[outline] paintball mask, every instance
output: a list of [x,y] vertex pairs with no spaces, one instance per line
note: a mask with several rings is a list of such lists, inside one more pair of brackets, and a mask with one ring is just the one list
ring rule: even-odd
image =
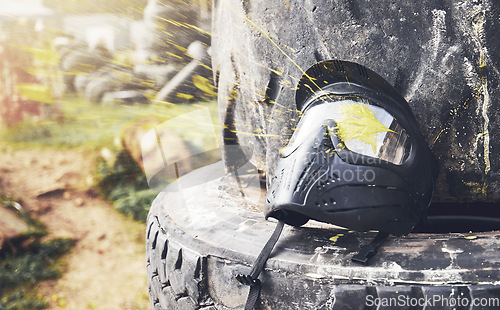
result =
[[396,235],[408,234],[421,218],[431,201],[437,170],[437,164],[424,139],[408,104],[389,83],[372,71],[356,63],[335,60],[318,63],[311,67],[300,80],[296,95],[296,104],[301,113],[301,117],[289,143],[280,153],[280,159],[268,193],[265,208],[266,217],[273,217],[295,226],[300,226],[312,219],[333,224],[357,231],[377,230]]
[[356,231],[378,230],[378,234],[371,243],[362,247],[352,260],[365,265],[390,234],[401,235],[409,233],[424,216],[431,201],[438,170],[437,163],[421,133],[416,120],[407,102],[388,82],[374,72],[356,63],[336,60],[317,63],[307,70],[300,80],[296,92],[296,105],[301,114],[296,128],[287,146],[280,151],[280,158],[268,191],[264,208],[266,218],[272,217],[278,220],[277,227],[258,257],[249,275],[237,275],[238,282],[251,286],[245,309],[252,309],[260,294],[261,284],[258,277],[280,235],[284,225],[302,226],[310,219],[332,224]]

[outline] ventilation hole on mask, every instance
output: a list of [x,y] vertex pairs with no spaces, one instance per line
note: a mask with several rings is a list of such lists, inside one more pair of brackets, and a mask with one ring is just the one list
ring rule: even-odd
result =
[[321,207],[321,205],[316,201],[315,203],[316,207]]
[[337,60],[334,60],[333,63],[335,67],[336,70],[340,72],[345,72],[345,69],[341,61]]
[[332,197],[329,198],[331,204],[336,204],[336,202],[334,198]]
[[357,64],[358,71],[360,74],[362,76],[366,78],[370,78],[369,77],[367,70],[364,66]]
[[[313,76],[315,76],[315,78],[319,80],[320,78],[324,76],[323,72],[322,71],[317,64],[310,69],[313,71]],[[320,55],[317,49],[315,52],[315,55],[317,58],[321,56]]]
[[330,174],[327,176],[327,180],[326,178],[325,180],[323,175],[318,181],[316,185],[317,188],[319,189],[324,188],[332,183],[336,182],[338,177],[334,174],[333,178]]
[[307,165],[302,172],[300,176],[294,191],[297,192],[298,192],[303,188],[307,186],[307,181],[306,183],[307,176],[308,176],[314,162],[316,156],[314,156],[307,164]]
[[327,182],[322,179],[319,179],[316,185],[317,188],[320,189],[324,187],[325,187],[325,186]]
[[314,181],[317,174],[319,173],[320,169],[321,168],[317,168],[314,172],[309,175],[306,179],[303,187],[306,188]]

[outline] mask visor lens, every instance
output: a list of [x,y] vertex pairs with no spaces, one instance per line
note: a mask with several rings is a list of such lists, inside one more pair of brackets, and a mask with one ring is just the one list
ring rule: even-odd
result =
[[376,158],[398,165],[402,164],[408,157],[411,150],[411,145],[409,137],[405,130],[393,116],[384,109],[357,97],[357,100],[346,100],[340,103],[339,109],[341,117],[335,120],[337,124],[337,133],[346,148],[355,153]]
[[405,130],[393,116],[381,107],[372,103],[364,98],[349,96],[323,95],[316,99],[314,103],[307,109],[300,119],[297,127],[288,145],[282,152],[290,153],[298,147],[305,139],[310,138],[314,131],[320,129],[329,119],[334,120],[337,126],[331,129],[329,133],[338,136],[342,142],[340,146],[359,154],[379,159],[398,165],[402,164],[409,156],[411,149],[410,139]]

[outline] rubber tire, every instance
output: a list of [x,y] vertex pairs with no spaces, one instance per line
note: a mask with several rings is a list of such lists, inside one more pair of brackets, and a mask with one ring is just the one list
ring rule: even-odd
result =
[[[360,233],[350,232],[319,223],[312,222],[301,228],[286,227],[260,278],[263,284],[260,302],[256,309],[423,309],[423,307],[366,307],[367,299],[402,296],[417,299],[434,298],[431,296],[455,297],[470,302],[475,298],[500,298],[500,287],[496,281],[500,276],[500,263],[498,259],[500,232],[437,234],[411,234],[405,237],[391,237],[380,249],[368,266],[358,265],[350,261],[361,245],[369,242],[374,237],[374,232]],[[148,284],[152,309],[242,309],[249,290],[234,279],[237,274],[247,272],[274,229],[275,223],[264,220],[256,199],[241,196],[238,185],[226,177],[214,179],[223,164],[217,163],[182,177],[158,195],[151,208],[147,223],[146,249]],[[176,190],[191,180],[209,180],[180,192]],[[426,307],[425,309],[498,309],[494,307],[450,307]],[[246,193],[259,190],[246,188]],[[330,239],[338,236],[336,242]]]
[[112,73],[106,73],[98,76],[91,76],[90,80],[87,84],[85,88],[84,97],[90,102],[94,104],[100,104],[105,93],[115,91],[120,87],[119,81],[115,80]]
[[62,58],[61,63],[61,69],[64,74],[63,77],[63,81],[68,92],[75,92],[76,90],[74,84],[75,74],[90,73],[96,70],[105,65],[108,59],[94,52],[89,52],[85,49],[81,49],[72,51],[68,53]]

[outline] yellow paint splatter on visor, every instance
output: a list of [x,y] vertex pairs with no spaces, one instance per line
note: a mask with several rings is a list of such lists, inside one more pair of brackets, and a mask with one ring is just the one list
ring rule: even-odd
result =
[[365,104],[350,103],[352,104],[345,104],[340,106],[340,110],[342,114],[341,119],[337,121],[338,134],[344,142],[348,142],[354,139],[358,139],[372,146],[375,153],[377,152],[377,135],[381,132],[394,132],[381,123],[375,116],[374,112],[370,110]]

